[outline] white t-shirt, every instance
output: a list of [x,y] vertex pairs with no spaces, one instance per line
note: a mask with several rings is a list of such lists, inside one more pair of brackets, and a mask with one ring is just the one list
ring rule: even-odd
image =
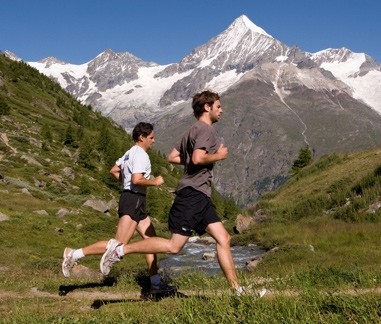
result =
[[116,161],[116,165],[121,168],[121,172],[123,187],[124,190],[130,190],[136,192],[142,193],[146,194],[146,186],[138,186],[131,183],[132,174],[142,173],[146,179],[150,179],[151,165],[149,157],[145,150],[139,146],[135,145],[128,150],[123,156]]

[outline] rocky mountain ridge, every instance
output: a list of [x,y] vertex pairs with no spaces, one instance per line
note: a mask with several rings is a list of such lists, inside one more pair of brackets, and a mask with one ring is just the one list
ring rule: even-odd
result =
[[347,49],[329,49],[314,54],[305,52],[294,46],[289,46],[279,41],[254,24],[245,15],[236,19],[226,30],[206,43],[196,48],[178,63],[161,66],[152,62],[144,62],[129,53],[117,53],[107,50],[88,63],[78,66],[53,62],[28,62],[33,66],[57,81],[68,91],[97,110],[110,117],[126,129],[131,128],[137,120],[148,119],[156,124],[157,146],[166,152],[193,120],[190,99],[195,92],[208,88],[220,92],[225,115],[216,127],[230,149],[230,158],[216,166],[216,184],[218,189],[243,204],[256,200],[260,195],[279,186],[287,177],[291,165],[301,147],[309,145],[317,157],[327,153],[358,150],[381,145],[381,97],[381,65],[365,54],[354,53]]

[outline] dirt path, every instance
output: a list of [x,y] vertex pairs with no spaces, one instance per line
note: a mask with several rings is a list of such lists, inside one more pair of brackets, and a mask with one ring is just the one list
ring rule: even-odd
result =
[[[122,293],[118,293],[90,291],[72,291],[65,294],[56,293],[52,293],[44,291],[40,291],[36,288],[33,288],[25,292],[19,292],[0,290],[0,298],[33,298],[37,297],[50,298],[69,298],[78,299],[101,300],[126,300],[130,299],[137,300],[141,299],[139,291],[131,291]],[[200,291],[188,290],[179,290],[177,295],[178,297],[197,296],[204,296],[206,297],[219,296],[232,293],[228,290],[209,290],[205,291],[199,290]],[[376,288],[362,289],[354,289],[338,291],[334,293],[328,293],[331,295],[347,295],[356,296],[370,293],[381,294],[381,287]],[[287,290],[285,291],[278,291],[268,290],[264,298],[270,298],[276,296],[285,296],[294,297],[300,294],[296,291]]]

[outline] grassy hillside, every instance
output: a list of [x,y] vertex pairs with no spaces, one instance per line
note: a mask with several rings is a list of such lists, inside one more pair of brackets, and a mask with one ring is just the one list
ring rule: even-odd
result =
[[[144,258],[139,255],[128,256],[114,267],[110,278],[105,280],[98,274],[99,257],[90,257],[80,262],[86,274],[64,279],[60,269],[63,249],[66,245],[77,247],[113,236],[117,222],[115,204],[119,195],[119,186],[107,173],[116,158],[132,145],[131,138],[122,129],[62,91],[60,87],[25,64],[10,61],[0,54],[0,318],[3,323],[287,323],[380,323],[381,247],[381,148],[354,154],[326,156],[302,169],[277,191],[266,195],[248,213],[258,221],[247,231],[233,237],[233,244],[258,243],[269,250],[253,272],[238,271],[243,284],[253,284],[254,288],[265,285],[269,292],[266,298],[257,300],[250,296],[239,298],[232,296],[222,275],[208,277],[201,273],[190,273],[172,279],[180,288],[180,295],[158,301],[140,301],[138,282],[145,270]],[[153,174],[163,174],[167,185],[149,191],[149,209],[156,218],[160,235],[167,235],[165,219],[180,171],[165,162],[161,152],[152,151]],[[232,215],[238,211],[231,200],[225,201],[214,191],[214,199],[229,231],[234,226]],[[83,205],[89,198],[109,204],[109,212],[98,211]]]
[[235,243],[255,241],[271,250],[263,260],[263,268],[259,267],[258,271],[263,274],[270,272],[277,275],[319,275],[315,280],[345,282],[349,285],[357,284],[357,280],[363,280],[366,285],[380,285],[381,254],[380,250],[381,240],[381,148],[358,153],[341,155],[337,154],[325,156],[299,172],[277,191],[266,195],[258,202],[257,208],[268,217],[266,221],[255,225],[247,232],[235,239]]
[[[109,119],[83,105],[65,91],[60,86],[25,63],[13,61],[0,54],[0,119],[1,123],[0,140],[0,213],[10,220],[0,223],[0,243],[6,246],[13,245],[17,242],[18,250],[11,262],[13,266],[30,268],[30,262],[38,264],[43,268],[58,270],[57,262],[61,257],[63,247],[67,245],[74,246],[82,246],[101,239],[108,239],[114,235],[117,222],[117,202],[119,198],[120,186],[108,172],[118,158],[133,144],[131,136]],[[148,187],[148,212],[156,221],[159,235],[168,235],[167,226],[167,214],[174,196],[173,192],[182,171],[166,162],[164,154],[153,149],[149,151],[153,175],[163,175],[166,184],[158,188]],[[231,200],[224,201],[218,193],[214,192],[214,199],[221,215],[231,218],[236,209],[231,207]],[[89,200],[100,203],[101,210],[91,208],[83,204]],[[0,266],[5,264],[7,249],[0,249]]]
[[[62,250],[66,245],[81,246],[102,239],[108,239],[114,235],[117,222],[117,204],[121,186],[110,176],[109,171],[116,159],[124,153],[133,143],[130,135],[107,118],[95,112],[88,106],[84,106],[51,80],[23,62],[14,62],[0,54],[0,213],[7,221],[0,222],[0,266],[12,271],[16,268],[29,271],[36,266],[40,269],[57,271],[57,261],[61,258]],[[151,149],[150,154],[152,162],[153,174],[165,176],[166,184],[159,188],[149,188],[149,212],[163,224],[158,223],[159,232],[166,234],[165,219],[173,198],[173,192],[181,171],[166,163],[162,153]],[[89,200],[102,204],[98,210],[83,204]],[[16,247],[12,258],[8,259],[9,247]]]
[[[23,200],[30,196],[52,203],[45,204],[46,208],[58,203],[61,208],[66,205],[76,209],[87,199],[92,196],[98,199],[110,200],[118,198],[120,186],[108,172],[116,160],[120,156],[133,144],[130,136],[122,129],[98,113],[92,111],[91,107],[83,105],[60,88],[57,84],[22,62],[14,62],[0,55],[0,105],[1,131],[0,150],[1,154],[0,163],[3,185],[11,185],[10,190],[28,189],[30,195],[24,195]],[[180,173],[166,162],[160,152],[153,150],[149,152],[152,160],[154,175],[163,174],[168,184],[161,189],[162,199],[149,207],[156,211],[155,217],[165,218],[165,209],[171,202],[172,198],[169,193],[175,186]]]

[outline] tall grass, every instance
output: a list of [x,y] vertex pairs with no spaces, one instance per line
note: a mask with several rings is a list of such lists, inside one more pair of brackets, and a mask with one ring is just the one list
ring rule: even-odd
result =
[[[354,296],[350,294],[330,294],[307,291],[296,296],[276,295],[258,300],[248,296],[239,298],[226,295],[220,296],[197,296],[170,298],[155,302],[141,302],[127,299],[103,301],[96,300],[92,303],[88,301],[79,301],[64,299],[49,299],[43,298],[15,300],[12,305],[12,314],[3,314],[2,323],[328,323],[379,323],[381,315],[380,313],[381,301],[376,294],[370,293]],[[1,300],[0,307],[7,301]]]

